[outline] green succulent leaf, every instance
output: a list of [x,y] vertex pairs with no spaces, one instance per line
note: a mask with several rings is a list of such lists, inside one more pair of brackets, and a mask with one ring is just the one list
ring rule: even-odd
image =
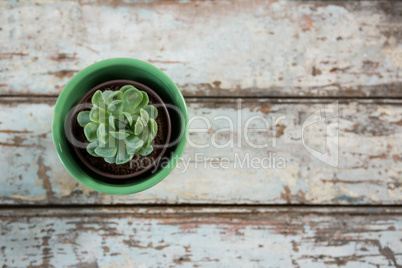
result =
[[115,123],[116,119],[113,115],[109,115],[109,126],[114,129],[116,129],[116,125]]
[[130,126],[131,126],[133,122],[133,118],[130,113],[126,112],[124,112],[122,113],[127,120]]
[[107,100],[107,104],[111,104],[114,101],[118,100],[122,100],[123,98],[123,94],[122,92],[118,90],[119,91],[115,91],[108,96]]
[[144,142],[134,135],[130,135],[124,140],[126,145],[126,149],[129,154],[134,153],[139,150],[143,146]]
[[127,146],[126,149],[128,154],[133,154],[135,153],[142,148],[143,142],[141,139],[138,143],[138,145],[136,146],[131,147]]
[[[126,119],[124,115],[115,115],[117,116],[113,116],[114,122],[113,121],[114,127],[112,126],[113,129],[118,130],[124,129],[128,127],[126,126],[129,126],[129,122]],[[109,124],[111,124],[110,121]],[[110,130],[112,130],[111,128]]]
[[97,90],[92,97],[91,101],[92,103],[95,107],[99,107],[104,108],[104,104],[105,102],[103,98],[102,93],[100,90]]
[[93,107],[90,111],[90,112],[89,116],[91,121],[94,122],[99,122],[99,108],[97,107]]
[[112,164],[114,164],[116,161],[116,155],[112,157],[105,157],[104,159],[107,163]]
[[149,115],[150,118],[155,119],[156,119],[158,115],[158,111],[155,107],[151,105],[147,105],[144,109]]
[[133,134],[129,135],[127,138],[126,136],[125,142],[127,146],[130,146],[131,143],[133,146],[139,142],[140,141],[141,141],[139,137]]
[[150,132],[148,128],[144,128],[140,136],[139,137],[140,139],[144,141],[144,143],[146,143],[148,139]]
[[134,154],[129,154],[127,153],[125,143],[122,141],[120,141],[118,151],[116,157],[116,163],[117,165],[122,164],[124,164],[128,162],[132,159],[133,155]]
[[147,126],[147,124],[149,120],[149,116],[147,112],[143,109],[140,109],[140,114],[142,122],[144,126]]
[[117,139],[122,140],[129,136],[131,134],[126,130],[122,130],[118,131],[109,131],[110,134]]
[[106,111],[103,109],[99,107],[93,107],[91,110],[89,115],[90,119],[92,122],[103,123],[106,121]]
[[135,88],[135,87],[131,85],[126,85],[122,87],[121,86],[120,90],[123,94],[129,89],[133,88],[134,90]]
[[104,144],[100,143],[94,150],[96,154],[100,156],[101,157],[108,158],[113,157],[116,155],[117,151],[117,147],[115,146],[110,146],[108,143]]
[[158,128],[157,124],[155,120],[151,118],[149,121],[149,129],[151,133],[152,138],[154,138],[156,136]]
[[89,143],[86,148],[87,152],[91,155],[95,157],[99,157],[100,156],[95,153],[95,149],[98,145],[98,141],[94,141],[90,143]]
[[141,147],[136,149],[128,147],[126,147],[126,151],[128,155],[134,155]]
[[108,105],[108,110],[114,115],[122,115],[123,109],[123,101],[121,100],[116,100],[112,102]]
[[105,103],[108,104],[109,104],[107,101],[110,95],[113,94],[114,91],[110,90],[105,90],[106,91],[102,92],[102,95]]
[[107,140],[108,136],[106,129],[106,125],[103,123],[101,123],[98,128],[97,131],[97,137],[99,140],[101,142],[105,144]]
[[141,148],[137,153],[142,156],[146,156],[150,154],[153,150],[153,149],[152,145],[149,145],[149,146],[145,148]]
[[141,92],[137,89],[133,87],[129,89],[128,89],[125,91],[123,96],[124,102],[124,111],[128,113],[132,114],[134,113],[136,108],[141,102],[143,98],[143,96]]
[[88,123],[84,128],[84,134],[88,141],[92,142],[93,141],[97,140],[97,135],[98,125],[95,123]]
[[141,91],[142,97],[143,97],[142,100],[138,106],[136,107],[134,112],[138,112],[139,111],[147,106],[149,102],[149,98],[147,93],[143,91]]
[[145,145],[144,143],[143,148],[146,148],[151,144],[152,140],[153,140],[151,136],[149,136],[146,140]]
[[134,134],[136,135],[140,135],[142,132],[144,128],[141,118],[142,117],[139,117],[136,122],[134,129]]
[[82,127],[86,127],[84,126],[91,122],[89,115],[91,113],[88,111],[81,111],[77,116],[77,120],[79,124]]

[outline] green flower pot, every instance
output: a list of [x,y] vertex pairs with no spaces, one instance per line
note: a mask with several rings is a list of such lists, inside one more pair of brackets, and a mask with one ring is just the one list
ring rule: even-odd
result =
[[[110,194],[127,194],[136,193],[148,189],[161,181],[174,169],[184,150],[187,141],[188,123],[188,114],[186,104],[182,95],[177,87],[167,75],[154,66],[145,62],[138,60],[126,58],[115,58],[98,62],[89,66],[78,73],[69,81],[59,96],[56,103],[52,126],[52,135],[54,144],[58,155],[62,163],[69,173],[77,180],[88,187],[100,192]],[[65,122],[68,115],[73,108],[88,91],[97,85],[109,81],[119,79],[137,81],[153,89],[162,99],[166,104],[173,106],[169,110],[172,126],[172,131],[171,140],[173,144],[168,150],[167,154],[168,160],[163,163],[158,171],[154,173],[149,172],[141,176],[130,179],[118,181],[98,175],[84,166],[76,156],[71,143],[66,137]]]

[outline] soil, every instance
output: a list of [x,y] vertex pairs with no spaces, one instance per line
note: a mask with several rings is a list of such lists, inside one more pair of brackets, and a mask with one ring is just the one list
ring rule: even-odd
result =
[[[80,148],[79,151],[89,163],[104,172],[116,175],[127,175],[145,169],[152,164],[162,151],[163,147],[159,148],[154,148],[153,152],[146,156],[142,156],[135,154],[132,160],[125,164],[119,165],[107,163],[102,157],[94,157],[87,152],[85,148]],[[166,128],[167,130],[167,117],[165,111],[162,107],[158,107],[158,115],[155,120],[158,126],[158,131],[151,145],[164,145],[167,138]],[[87,143],[88,142],[84,134],[83,128],[77,123],[76,119],[77,113],[73,119],[74,124],[73,127],[73,134],[77,140]],[[98,89],[102,91],[109,90],[116,91],[126,84],[116,84],[111,86],[111,85]],[[154,97],[150,94],[148,94],[149,98],[149,104],[156,104],[158,103]],[[92,108],[91,100],[93,95],[96,91],[85,99],[83,103],[90,103]],[[86,111],[91,109],[82,109]]]

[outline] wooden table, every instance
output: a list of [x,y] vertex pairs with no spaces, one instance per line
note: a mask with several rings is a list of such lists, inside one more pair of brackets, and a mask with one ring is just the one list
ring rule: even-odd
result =
[[[0,184],[1,218],[0,263],[5,267],[324,267],[402,267],[402,50],[402,3],[395,1],[307,1],[209,1],[99,0],[60,1],[52,0],[22,0],[0,2]],[[270,120],[281,115],[286,117],[265,132],[252,133],[249,138],[258,144],[268,141],[269,148],[256,149],[245,143],[228,148],[196,148],[189,143],[183,157],[189,161],[186,169],[182,163],[160,184],[142,193],[128,196],[115,196],[98,193],[76,182],[60,164],[52,143],[51,126],[54,105],[58,95],[70,78],[83,68],[97,61],[113,57],[137,58],[152,63],[165,72],[176,82],[186,99],[190,116],[205,116],[212,121],[207,133],[190,132],[190,140],[201,144],[215,137],[217,143],[223,144],[231,137],[241,137],[243,129],[218,132],[227,125],[212,118],[223,114],[243,126],[248,117],[261,116]],[[335,168],[315,158],[303,146],[301,133],[307,117],[331,103],[338,104],[339,162]],[[286,160],[285,168],[217,168],[211,159],[205,167],[195,160],[198,156],[236,161],[235,155],[261,157],[273,154]],[[323,128],[312,128],[307,132],[313,144],[325,139]]]

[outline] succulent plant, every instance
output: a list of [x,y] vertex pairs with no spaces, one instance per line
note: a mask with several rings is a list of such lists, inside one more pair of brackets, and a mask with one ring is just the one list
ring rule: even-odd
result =
[[121,89],[116,91],[106,90],[102,92],[100,90],[96,91],[91,100],[93,105],[90,111],[82,111],[78,114],[77,119],[79,125],[83,127],[85,136],[90,143],[87,145],[86,149],[90,155],[97,157],[103,157],[105,161],[109,163],[122,164],[129,162],[136,153],[143,156],[149,155],[153,150],[151,143],[155,137],[157,132],[157,124],[155,120],[158,115],[157,109],[153,105],[148,105],[149,101],[147,93],[139,90],[130,85],[124,85]]

